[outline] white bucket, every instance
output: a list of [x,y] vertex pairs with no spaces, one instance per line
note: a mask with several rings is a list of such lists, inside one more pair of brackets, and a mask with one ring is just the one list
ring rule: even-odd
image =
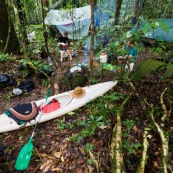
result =
[[100,58],[100,62],[103,63],[107,63],[107,54],[105,53],[101,53]]

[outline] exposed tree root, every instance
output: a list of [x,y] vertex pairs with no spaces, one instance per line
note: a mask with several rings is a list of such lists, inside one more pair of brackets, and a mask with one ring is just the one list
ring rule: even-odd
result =
[[117,122],[113,130],[113,133],[111,145],[111,155],[112,169],[112,173],[124,173],[126,172],[124,166],[122,151],[122,143],[121,132],[122,134],[121,129],[121,118],[124,107],[128,101],[130,97],[130,96],[125,99],[125,100],[121,105],[121,106],[117,108],[116,112],[117,116]]
[[145,171],[146,158],[149,145],[147,138],[147,131],[144,131],[143,138],[143,147],[141,157],[141,159],[137,169],[136,173],[144,173]]
[[163,97],[165,92],[167,89],[166,87],[162,93],[161,92],[160,100],[161,106],[162,104],[162,109],[164,113],[161,119],[163,121],[165,121],[166,118],[170,116],[171,112],[171,107],[170,110],[167,110],[166,105],[165,105]]
[[159,134],[161,140],[162,148],[162,159],[161,172],[165,173],[169,172],[167,171],[168,165],[167,166],[168,162],[168,153],[169,139],[168,137],[158,124],[156,122],[153,116],[154,112],[153,105],[151,111],[149,111],[149,118],[151,119],[152,123],[156,129]]
[[[162,162],[161,169],[160,167],[161,172],[165,173],[169,172],[167,171],[168,165],[167,166],[168,161],[168,153],[169,149],[168,149],[169,144],[169,140],[168,136],[161,128],[155,120],[153,115],[154,113],[153,105],[148,103],[146,100],[141,98],[137,92],[136,95],[141,105],[144,110],[148,115],[150,120],[154,127],[153,126],[153,130],[156,130],[159,134],[161,140],[162,148]],[[135,92],[136,90],[133,84],[130,81],[130,85]],[[161,96],[161,101],[163,101],[163,95],[165,91],[164,91]],[[166,110],[166,105],[165,108]],[[163,110],[163,107],[162,108]]]

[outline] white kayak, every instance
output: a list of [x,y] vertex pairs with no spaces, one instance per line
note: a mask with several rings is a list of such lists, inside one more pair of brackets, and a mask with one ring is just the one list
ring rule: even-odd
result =
[[[74,90],[73,90],[56,95],[52,96],[51,96],[47,99],[46,103],[48,103],[53,99],[59,100],[58,101],[60,105],[60,108],[57,109],[52,112],[46,113],[42,112],[39,122],[40,123],[59,117],[70,112],[83,106],[89,102],[97,98],[102,95],[108,91],[117,84],[117,81],[110,81],[108,82],[100,83],[93,85],[88,86],[81,88],[84,92],[85,91],[84,95],[82,97],[76,98],[74,95]],[[31,120],[31,122],[28,122],[22,125],[18,125],[13,119],[9,117],[4,113],[0,115],[0,133],[6,132],[9,131],[18,130],[18,129],[34,125],[38,119],[39,116],[36,117],[35,120]],[[41,99],[43,100],[35,101],[37,107],[42,106],[43,106],[45,99]]]

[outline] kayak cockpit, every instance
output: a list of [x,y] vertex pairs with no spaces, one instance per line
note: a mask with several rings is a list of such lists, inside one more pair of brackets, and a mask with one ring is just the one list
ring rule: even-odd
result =
[[44,99],[38,106],[38,107],[41,112],[42,109],[42,114],[44,115],[45,113],[45,115],[57,112],[58,111],[67,105],[71,102],[72,98],[71,94],[67,93],[68,94],[59,95],[48,98],[48,99],[45,104],[44,108],[43,109]]

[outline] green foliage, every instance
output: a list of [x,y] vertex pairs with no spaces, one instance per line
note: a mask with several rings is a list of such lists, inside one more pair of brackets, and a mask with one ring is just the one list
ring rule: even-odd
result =
[[90,78],[89,81],[91,84],[97,84],[99,81],[99,79],[97,79],[93,77],[94,78]]
[[164,31],[168,33],[169,32],[169,28],[167,24],[161,19],[159,20],[159,24]]
[[142,77],[149,74],[153,71],[157,70],[159,67],[167,65],[166,64],[166,63],[156,60],[147,60],[143,62],[137,67],[137,68],[134,75],[133,74],[133,79],[137,81],[141,79],[141,77]]
[[165,78],[167,78],[171,76],[172,74],[173,76],[173,64],[169,64],[166,66],[166,70],[162,77]]
[[86,143],[88,144],[85,145],[85,149],[87,153],[90,151],[92,151],[94,147],[93,144]]
[[93,165],[94,163],[95,162],[91,159],[88,159],[87,162],[88,164]]
[[142,146],[142,144],[140,143],[131,143],[128,149],[129,154],[135,153],[133,152]]
[[72,135],[69,139],[71,141],[75,141],[78,143],[80,143],[83,138],[89,137],[94,135],[99,128],[101,129],[109,126],[111,121],[110,122],[110,117],[111,113],[114,116],[116,107],[112,106],[111,103],[112,101],[122,99],[123,97],[121,94],[120,96],[116,93],[111,93],[111,95],[103,96],[105,97],[100,97],[96,100],[86,105],[86,110],[87,108],[91,111],[88,111],[87,115],[85,120],[76,120],[75,123],[76,125],[73,127],[78,127],[80,130],[81,131],[77,133]]
[[130,140],[131,135],[130,137],[130,132],[133,127],[136,123],[134,120],[130,120],[128,119],[122,123],[126,124],[125,125],[125,129],[127,129],[122,132],[123,142],[123,146],[128,152],[130,154],[135,153],[133,152],[142,146],[142,144],[138,142],[134,143],[131,143]]
[[9,102],[13,96],[13,94],[14,93],[11,92],[7,93],[6,98]]
[[7,52],[6,54],[0,53],[0,61],[1,63],[6,62],[14,61],[16,59],[12,58]]
[[58,130],[62,131],[63,130],[65,129],[66,125],[63,120],[58,120],[58,122],[57,126]]

